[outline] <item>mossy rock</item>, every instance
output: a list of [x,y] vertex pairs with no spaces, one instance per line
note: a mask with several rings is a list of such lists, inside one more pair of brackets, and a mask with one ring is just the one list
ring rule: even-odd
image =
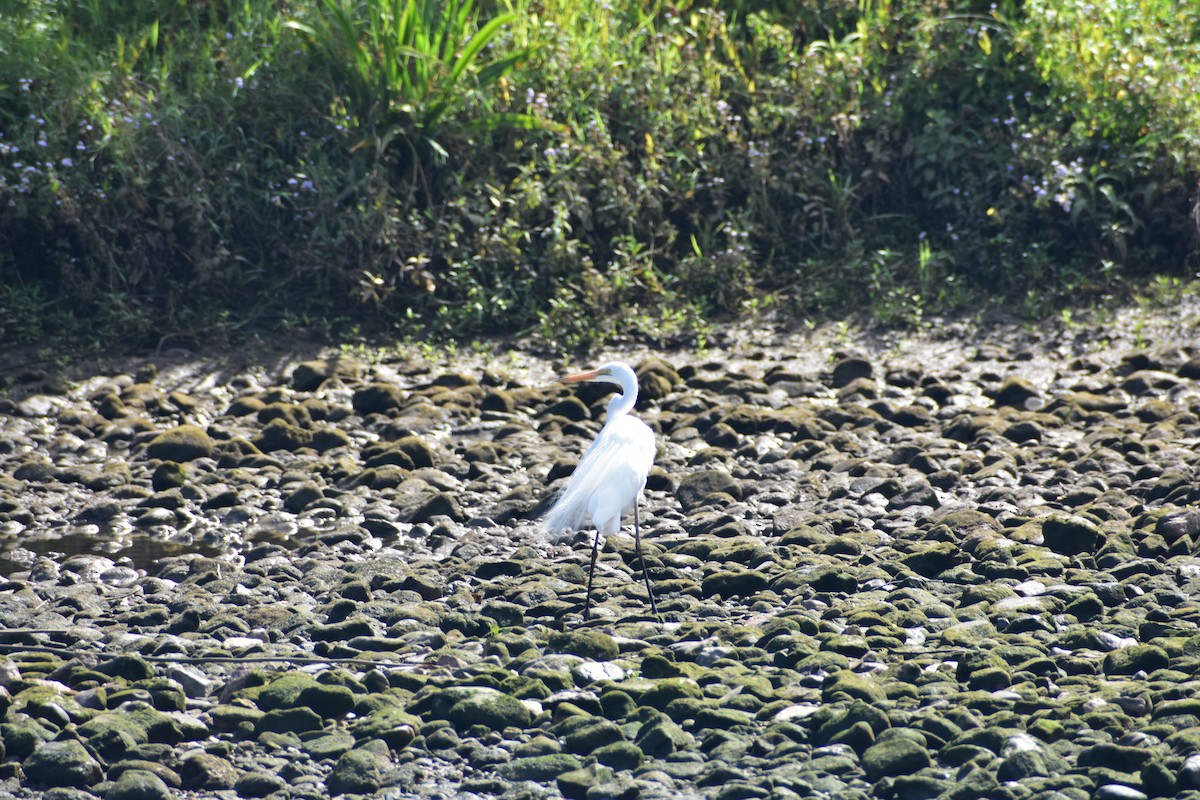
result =
[[189,790],[207,790],[214,791],[231,789],[235,785],[238,775],[237,769],[225,758],[199,750],[189,752],[180,760],[178,772],[182,787]]
[[31,784],[50,787],[65,787],[86,788],[98,782],[103,776],[102,767],[91,755],[80,741],[72,739],[44,742],[38,745],[22,764],[25,776]]
[[391,443],[391,448],[407,455],[413,465],[417,468],[432,467],[434,463],[434,451],[425,440],[417,436],[405,436]]
[[321,426],[313,429],[312,440],[312,447],[322,453],[341,447],[349,447],[353,443],[349,435],[341,429],[327,426]]
[[155,493],[182,486],[186,483],[188,475],[186,467],[175,461],[165,461],[156,467],[151,477],[151,485]]
[[299,363],[293,371],[291,378],[293,388],[301,392],[312,392],[319,388],[324,381],[335,376],[349,379],[358,377],[364,368],[357,360],[334,357],[315,359]]
[[146,447],[146,457],[176,462],[186,462],[201,458],[207,458],[213,455],[215,444],[211,437],[199,426],[192,424],[184,424],[163,432],[152,439]]
[[353,394],[351,402],[355,412],[364,416],[377,413],[386,415],[395,412],[403,405],[405,396],[402,390],[393,385],[384,383],[373,383],[358,390]]
[[614,638],[602,632],[589,630],[575,630],[556,633],[549,638],[546,647],[547,652],[569,654],[595,661],[610,661],[616,659],[620,653],[619,647]]
[[214,731],[219,732],[233,732],[245,725],[252,729],[264,713],[256,708],[248,708],[238,705],[218,705],[209,712],[210,717]]
[[171,792],[163,778],[150,769],[124,769],[112,785],[105,793],[105,800],[169,800]]
[[78,733],[87,740],[111,730],[118,730],[127,733],[139,744],[151,742],[155,743],[176,744],[186,739],[185,734],[174,717],[141,703],[127,703],[120,710],[102,713],[79,726]]
[[531,781],[543,783],[556,779],[558,776],[581,768],[582,763],[577,756],[563,753],[551,753],[535,756],[518,757],[497,767],[497,773],[507,781]]
[[383,756],[371,749],[359,748],[344,753],[338,760],[326,781],[326,787],[331,795],[351,793],[356,794],[371,794],[381,789],[384,774],[388,764]]
[[619,741],[597,748],[590,753],[598,762],[615,770],[633,770],[641,766],[644,754],[638,746],[626,741]]
[[354,709],[356,701],[355,695],[349,687],[338,685],[326,685],[317,683],[302,690],[295,700],[296,705],[310,709],[324,719],[331,719],[344,717]]
[[949,542],[935,542],[921,546],[901,558],[901,563],[919,575],[926,577],[934,577],[963,561],[964,555],[958,546]]
[[661,716],[647,722],[640,728],[635,738],[635,745],[647,756],[653,758],[663,758],[673,753],[692,750],[696,744],[693,736],[667,717]]
[[319,685],[316,679],[308,673],[293,671],[275,677],[268,683],[262,685],[244,688],[238,691],[235,696],[239,698],[254,701],[260,710],[267,711],[295,706],[300,695],[305,690]]
[[705,577],[701,584],[702,595],[706,597],[717,597],[722,598],[750,596],[766,589],[770,582],[766,575],[758,570],[733,569],[719,571]]
[[387,706],[378,708],[356,722],[350,727],[349,732],[360,742],[375,739],[385,741],[392,749],[397,750],[411,743],[422,723],[420,718],[398,707]]
[[737,499],[742,497],[742,488],[738,480],[727,472],[720,470],[709,470],[689,473],[682,477],[676,490],[676,497],[686,512],[701,506],[710,495],[725,494]]
[[1106,538],[1098,525],[1077,515],[1052,515],[1042,522],[1041,531],[1045,546],[1054,552],[1064,555],[1078,555],[1084,553],[1094,553],[1105,544]]
[[251,441],[261,452],[266,453],[282,450],[292,452],[304,448],[312,447],[313,441],[313,432],[288,423],[281,419],[275,419],[266,425],[259,434]]
[[310,731],[319,730],[323,727],[323,719],[313,711],[307,708],[294,707],[292,708],[280,708],[266,712],[255,723],[255,732],[260,735],[265,732],[278,733],[301,733]]
[[1152,645],[1144,645],[1140,644],[1112,651],[1105,655],[1102,668],[1106,675],[1132,675],[1139,672],[1151,673],[1155,670],[1166,668],[1170,662],[1169,656],[1162,648]]
[[626,739],[620,727],[604,717],[576,716],[568,718],[554,727],[551,731],[562,738],[564,747],[567,751],[583,755],[589,754],[598,748],[617,742],[622,742]]
[[306,407],[294,403],[274,402],[263,406],[256,415],[256,419],[261,425],[265,425],[276,419],[280,419],[292,426],[307,428],[312,427],[312,419]]
[[822,714],[814,715],[813,720],[817,727],[815,737],[817,741],[826,744],[840,742],[850,744],[858,749],[862,749],[873,743],[881,733],[891,728],[891,722],[887,714],[873,703],[856,700],[843,708],[831,707]]
[[927,747],[909,738],[897,736],[892,736],[885,739],[878,740],[864,751],[862,758],[862,766],[868,780],[877,781],[885,777],[894,777],[902,775],[909,775],[923,768],[931,765],[932,761]]
[[[689,678],[667,678],[649,681],[628,681],[615,684],[612,688],[620,688],[629,692],[641,705],[662,710],[672,701],[681,698],[701,699],[703,695],[703,691],[697,682]],[[635,686],[640,689],[635,694]]]
[[526,728],[532,723],[533,715],[529,708],[517,698],[494,689],[471,686],[471,690],[451,705],[446,712],[446,718],[463,730],[473,725],[480,724],[495,730],[501,730],[507,727]]

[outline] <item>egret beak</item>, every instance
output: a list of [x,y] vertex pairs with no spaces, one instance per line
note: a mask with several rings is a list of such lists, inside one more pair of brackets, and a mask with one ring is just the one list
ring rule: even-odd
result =
[[600,370],[594,370],[571,375],[560,378],[558,382],[564,382],[568,383],[581,382],[595,380],[600,374]]

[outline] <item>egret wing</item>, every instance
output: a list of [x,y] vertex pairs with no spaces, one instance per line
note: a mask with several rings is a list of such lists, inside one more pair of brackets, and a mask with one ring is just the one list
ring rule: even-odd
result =
[[583,456],[542,524],[549,533],[580,529],[589,521],[603,525],[605,533],[615,532],[619,525],[620,515],[630,508],[643,488],[655,455],[654,433],[642,421],[632,417],[621,416],[608,423]]

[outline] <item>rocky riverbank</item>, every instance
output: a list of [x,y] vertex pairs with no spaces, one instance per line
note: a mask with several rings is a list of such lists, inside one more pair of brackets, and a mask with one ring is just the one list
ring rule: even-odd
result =
[[801,333],[765,322],[715,333],[704,352],[614,351],[640,369],[639,413],[661,436],[641,520],[662,621],[651,618],[630,538],[610,539],[599,560],[594,619],[581,620],[589,541],[545,542],[534,518],[602,423],[604,390],[554,384],[563,364],[499,346],[451,355],[357,347],[269,350],[207,358],[182,351],[118,364],[79,365],[60,374],[16,369],[0,406],[0,795],[55,798],[306,797],[830,798],[1107,800],[1200,796],[1200,486],[1200,361],[1195,303],[1150,311],[1131,309],[1096,322],[1036,326],[947,323],[913,334],[877,334],[837,326]]

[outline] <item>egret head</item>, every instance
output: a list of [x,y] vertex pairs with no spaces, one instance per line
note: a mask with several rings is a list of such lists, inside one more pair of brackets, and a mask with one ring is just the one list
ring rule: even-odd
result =
[[566,383],[584,382],[606,382],[620,385],[623,377],[619,374],[622,370],[632,373],[631,369],[625,364],[618,362],[609,362],[593,370],[566,376],[559,380]]
[[633,405],[638,395],[638,385],[636,373],[626,364],[614,361],[606,363],[594,370],[567,376],[559,380],[570,383],[581,382],[605,382],[619,386],[622,392],[611,400],[608,406],[610,417],[627,412]]

